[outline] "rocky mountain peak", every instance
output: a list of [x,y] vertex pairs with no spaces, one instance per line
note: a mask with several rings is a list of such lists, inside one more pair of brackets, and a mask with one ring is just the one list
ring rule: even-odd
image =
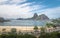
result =
[[37,12],[36,14],[35,12],[32,18],[32,19],[36,19],[38,16]]
[[44,14],[40,14],[42,15],[39,15],[40,20],[49,20],[49,18]]

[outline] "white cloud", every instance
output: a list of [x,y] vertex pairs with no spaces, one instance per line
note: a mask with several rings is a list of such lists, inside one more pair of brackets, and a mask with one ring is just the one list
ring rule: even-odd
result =
[[[34,3],[34,2],[31,3],[24,3],[24,4],[18,5],[16,6],[16,4],[19,4],[19,3],[26,2],[27,0],[0,0],[0,3],[3,3],[3,5],[0,5],[0,15],[1,17],[5,17],[5,18],[18,18],[21,17],[21,18],[28,18],[33,16],[33,13],[38,13],[40,15],[40,14],[46,14],[49,18],[57,18],[57,17],[60,17],[59,15],[60,15],[60,7],[55,7],[55,8],[46,8],[46,9],[42,9],[43,8],[47,6],[43,6],[43,5],[32,5],[32,6],[28,6]],[[6,5],[4,3],[6,3],[6,1],[8,2],[8,4],[13,4],[13,5]],[[42,9],[42,10],[41,9]],[[36,10],[36,11],[35,10]],[[39,13],[38,12],[39,12]]]
[[60,7],[56,7],[54,8],[49,8],[41,10],[39,14],[45,14],[50,18],[56,18],[60,17]]
[[0,2],[3,2],[8,0],[0,0]]
[[0,0],[0,5],[7,4],[19,4],[23,2],[26,2],[28,0]]
[[18,3],[21,2],[19,3],[24,2],[27,0],[13,0],[10,2]]
[[31,12],[29,11],[40,9],[37,7],[41,7],[38,5],[28,6],[33,3],[24,3],[26,4],[18,5],[19,6],[13,5],[0,5],[0,15],[1,17],[10,18],[18,18],[19,17],[24,18],[28,18],[33,16],[33,12]]

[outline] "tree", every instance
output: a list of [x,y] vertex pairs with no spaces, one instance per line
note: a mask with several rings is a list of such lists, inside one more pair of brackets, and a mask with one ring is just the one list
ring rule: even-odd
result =
[[60,23],[60,19],[53,19],[52,22],[55,23]]
[[60,37],[58,32],[52,32],[48,33],[40,34],[39,38],[56,38]]
[[37,26],[34,26],[34,35],[37,37],[39,35],[39,31]]
[[3,28],[2,31],[6,31],[6,28]]
[[42,33],[45,33],[45,29],[46,31],[45,27],[42,27],[40,28]]
[[7,28],[3,28],[2,30],[2,34],[7,34],[6,29]]
[[17,32],[16,33],[16,28],[12,28],[11,31],[12,34],[16,34]]
[[46,36],[45,29],[46,31],[45,27],[42,27],[40,28],[41,32],[40,30],[40,34],[39,38],[45,38],[46,37],[45,34]]
[[[53,27],[54,30],[56,30],[56,27],[57,25],[53,23],[47,23],[46,25],[48,28]],[[50,32],[50,29],[49,30]]]
[[34,35],[26,34],[24,34],[23,38],[36,38]]
[[[49,28],[53,27],[55,25],[52,23],[48,23],[45,25]],[[49,29],[49,33],[50,31],[52,29]]]
[[34,26],[34,30],[38,30],[38,27],[36,26]]
[[49,28],[53,26],[53,24],[52,23],[48,23],[45,25]]
[[46,25],[49,29],[51,27],[56,28],[56,25],[53,23],[47,23]]

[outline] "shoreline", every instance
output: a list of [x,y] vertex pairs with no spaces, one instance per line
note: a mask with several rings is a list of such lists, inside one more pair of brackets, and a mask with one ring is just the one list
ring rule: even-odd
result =
[[[2,29],[7,29],[5,30],[9,32],[9,30],[10,32],[12,28],[16,28],[17,32],[19,31],[24,32],[28,31],[29,32],[34,31],[34,26],[0,26],[0,30],[2,33]],[[38,31],[41,27],[41,26],[36,26],[38,27]]]
[[[5,30],[5,32],[11,32],[11,29],[15,28],[17,33],[20,32],[24,33],[29,32],[34,32],[34,26],[0,26],[0,31],[2,34],[4,28]],[[60,27],[57,27],[57,29],[52,28],[54,27],[48,28],[49,27],[44,27],[46,32],[48,32],[59,31],[60,29]],[[37,26],[38,28],[39,33],[41,30],[41,28],[40,30],[41,26]]]

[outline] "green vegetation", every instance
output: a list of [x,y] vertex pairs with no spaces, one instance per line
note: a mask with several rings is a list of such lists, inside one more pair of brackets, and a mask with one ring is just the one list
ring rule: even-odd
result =
[[[45,27],[41,27],[40,30],[41,30],[39,34],[38,33],[38,27],[36,26],[34,26],[33,30],[34,28],[34,32],[30,33],[32,34],[26,33],[21,33],[21,32],[20,30],[18,34],[16,28],[12,28],[10,32],[6,32],[6,31],[5,27],[3,30],[2,28],[2,33],[0,34],[0,38],[37,38],[38,35],[38,38],[60,38],[60,31],[47,32],[46,33],[46,28]],[[54,27],[52,28],[56,28],[55,22],[56,23],[60,23],[60,19],[59,21],[57,20],[53,20],[52,22],[54,23],[48,23],[45,25],[49,28]],[[34,34],[35,32],[35,36]],[[36,35],[36,33],[37,33],[37,34]]]
[[60,33],[58,32],[52,32],[50,33],[45,33],[40,35],[39,38],[60,38]]
[[0,35],[0,38],[37,38],[33,35],[28,34],[20,35],[15,34],[17,35],[13,34],[7,34],[9,35],[5,34],[1,34],[3,35]]
[[39,28],[41,29],[41,33],[45,33],[46,28],[44,27]]
[[48,23],[45,25],[49,28],[52,27],[56,29],[56,27],[59,27],[60,25],[60,18],[58,19],[54,19],[53,18],[52,23]]
[[56,23],[60,23],[60,19],[53,19],[52,22]]
[[[17,35],[13,34],[7,34],[9,35],[5,34],[1,34],[0,37],[1,38],[35,38],[37,37],[31,34],[21,34],[23,35],[15,34]],[[58,32],[52,32],[50,33],[46,33],[40,34],[39,38],[60,38],[60,33]]]
[[5,19],[2,17],[0,17],[0,23],[7,22],[11,21],[7,19]]
[[36,26],[34,26],[34,30],[38,30],[38,27]]
[[[6,30],[5,28],[1,30],[4,32],[4,33],[0,34],[0,38],[37,38],[38,35],[38,38],[60,38],[60,32],[56,32],[55,30],[55,32],[51,32],[47,33],[46,30],[46,28],[45,27],[41,27],[40,30],[41,30],[39,34],[36,36],[32,33],[31,34],[25,33],[21,33],[20,30],[18,35],[16,29],[17,28],[13,28],[12,27],[11,32],[5,33],[5,29]],[[36,30],[38,30],[38,27],[36,26],[33,28]]]
[[12,27],[10,35],[11,34],[17,34],[16,28],[13,28]]
[[53,23],[48,23],[45,25],[49,28],[52,28],[50,27],[56,28],[56,25]]
[[53,26],[53,24],[52,23],[48,23],[45,25],[49,28]]

